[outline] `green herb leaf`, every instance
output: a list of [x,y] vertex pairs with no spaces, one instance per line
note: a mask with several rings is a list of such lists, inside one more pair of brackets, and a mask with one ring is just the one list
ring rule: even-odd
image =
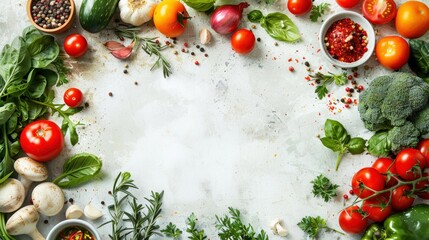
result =
[[6,124],[6,123],[15,111],[16,109],[16,105],[13,103],[6,103],[2,106],[0,106],[0,125]]
[[346,144],[350,141],[350,136],[347,132],[347,131],[341,123],[335,120],[329,119],[328,118],[325,122],[324,128],[325,134],[326,137],[337,141],[340,143]]
[[322,86],[317,86],[315,90],[315,92],[317,95],[319,99],[323,99],[326,95],[327,93],[328,95],[328,90],[326,86],[324,85],[320,85]]
[[344,72],[340,74],[334,74],[329,72],[326,74],[319,72],[318,72],[314,75],[310,75],[311,80],[315,82],[317,85],[315,92],[316,93],[317,93],[319,99],[323,99],[325,97],[328,92],[327,85],[334,83],[339,86],[344,85],[347,83],[347,74],[348,73]]
[[306,216],[297,224],[301,230],[302,230],[307,234],[308,234],[311,239],[316,239],[318,235],[322,228],[327,228],[326,220],[325,220],[319,216],[316,217]]
[[255,23],[259,23],[261,19],[265,18],[264,17],[263,13],[259,10],[254,10],[250,12],[249,12],[247,16],[250,22]]
[[317,22],[318,18],[322,16],[329,7],[331,5],[328,3],[322,3],[319,5],[313,5],[313,6],[310,13],[310,18],[312,22]]
[[340,186],[336,184],[332,184],[330,180],[325,176],[322,174],[318,176],[313,180],[310,182],[313,184],[313,188],[312,193],[313,193],[315,197],[321,197],[323,198],[325,202],[327,202],[331,199],[337,196],[336,189]]
[[215,5],[216,0],[183,0],[183,1],[185,4],[199,12],[206,12],[214,8],[214,3]]
[[296,26],[288,16],[284,14],[279,12],[271,13],[264,17],[262,13],[258,10],[254,10],[248,14],[248,19],[252,22],[257,23],[259,22],[260,24],[266,31],[271,37],[277,40],[287,42],[295,42],[301,38],[298,28]]
[[378,132],[371,137],[368,141],[368,152],[372,155],[379,157],[386,157],[390,155],[391,147],[391,143],[388,139],[388,132],[386,131],[380,131],[382,132]]
[[167,237],[168,237],[172,238],[176,240],[179,239],[182,233],[182,231],[176,227],[176,225],[171,222],[165,227],[165,228],[161,230],[162,233]]
[[198,229],[196,225],[198,220],[193,212],[187,219],[186,223],[187,227],[186,232],[187,232],[192,235],[188,237],[188,239],[195,240],[203,240],[207,238],[203,229]]
[[347,147],[348,151],[352,154],[360,154],[364,152],[366,144],[366,140],[362,138],[358,137],[353,137],[355,138],[351,138],[347,145]]
[[416,74],[417,75],[422,78],[427,79],[429,78],[429,42],[426,42],[422,40],[415,39],[411,39],[409,42],[410,48],[411,53],[408,62],[409,66]]
[[327,137],[324,137],[320,139],[323,145],[328,148],[335,152],[337,152],[341,150],[341,145],[338,141]]
[[72,188],[83,184],[96,178],[100,171],[102,167],[102,163],[100,159],[96,156],[92,154],[86,153],[80,153],[82,154],[77,154],[72,157],[67,161],[65,163],[63,167],[63,173],[54,180],[53,182],[62,188]]

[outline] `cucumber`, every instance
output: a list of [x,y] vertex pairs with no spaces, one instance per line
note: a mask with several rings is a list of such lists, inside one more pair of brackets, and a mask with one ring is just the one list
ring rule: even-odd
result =
[[79,16],[79,20],[82,28],[89,32],[93,33],[97,33],[106,28],[113,16],[118,5],[119,0],[83,0],[80,7]]

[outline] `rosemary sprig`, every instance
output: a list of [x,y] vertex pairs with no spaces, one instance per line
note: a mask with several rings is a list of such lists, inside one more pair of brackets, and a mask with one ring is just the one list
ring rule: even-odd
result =
[[141,44],[142,49],[150,56],[154,55],[158,57],[156,61],[151,68],[152,70],[158,67],[162,67],[163,71],[164,78],[168,77],[172,73],[170,64],[162,54],[161,51],[167,48],[169,46],[165,45],[163,46],[156,42],[156,38],[147,38],[139,36],[138,37],[138,33],[142,30],[138,27],[134,27],[130,25],[120,24],[114,30],[115,34],[120,38],[126,38],[131,39],[135,42],[134,49],[138,48]]

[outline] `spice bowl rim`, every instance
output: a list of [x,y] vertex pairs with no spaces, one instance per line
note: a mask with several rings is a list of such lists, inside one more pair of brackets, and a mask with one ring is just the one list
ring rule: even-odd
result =
[[71,9],[69,18],[66,20],[64,24],[59,27],[51,29],[46,29],[41,27],[37,24],[35,22],[32,16],[31,9],[32,11],[32,3],[36,0],[28,0],[26,8],[27,12],[27,16],[32,25],[38,29],[40,31],[47,33],[55,34],[64,32],[65,31],[73,24],[76,13],[76,8],[74,0],[68,0],[70,1]]
[[[332,15],[327,19],[324,22],[321,27],[319,35],[319,39],[320,47],[323,53],[328,60],[328,61],[337,66],[343,68],[352,68],[357,67],[363,64],[369,60],[373,53],[375,46],[375,34],[374,29],[371,23],[362,15],[352,11],[342,11]],[[368,34],[368,42],[367,47],[368,51],[364,53],[364,55],[358,60],[354,62],[344,62],[334,59],[329,53],[326,48],[324,38],[326,33],[331,26],[334,22],[346,18],[350,18],[354,22],[358,23]]]
[[63,230],[69,227],[76,226],[84,227],[85,228],[90,231],[93,236],[94,236],[96,240],[101,240],[100,236],[98,232],[94,226],[88,222],[80,219],[69,219],[61,221],[57,224],[50,230],[46,239],[47,240],[55,240],[56,236]]

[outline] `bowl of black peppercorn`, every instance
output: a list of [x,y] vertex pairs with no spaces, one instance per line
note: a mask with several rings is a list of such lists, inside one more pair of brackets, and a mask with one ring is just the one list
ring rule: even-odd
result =
[[61,33],[67,30],[73,23],[75,15],[75,4],[73,0],[27,0],[27,14],[29,19],[34,26],[39,30],[48,33],[56,34],[57,33]]

